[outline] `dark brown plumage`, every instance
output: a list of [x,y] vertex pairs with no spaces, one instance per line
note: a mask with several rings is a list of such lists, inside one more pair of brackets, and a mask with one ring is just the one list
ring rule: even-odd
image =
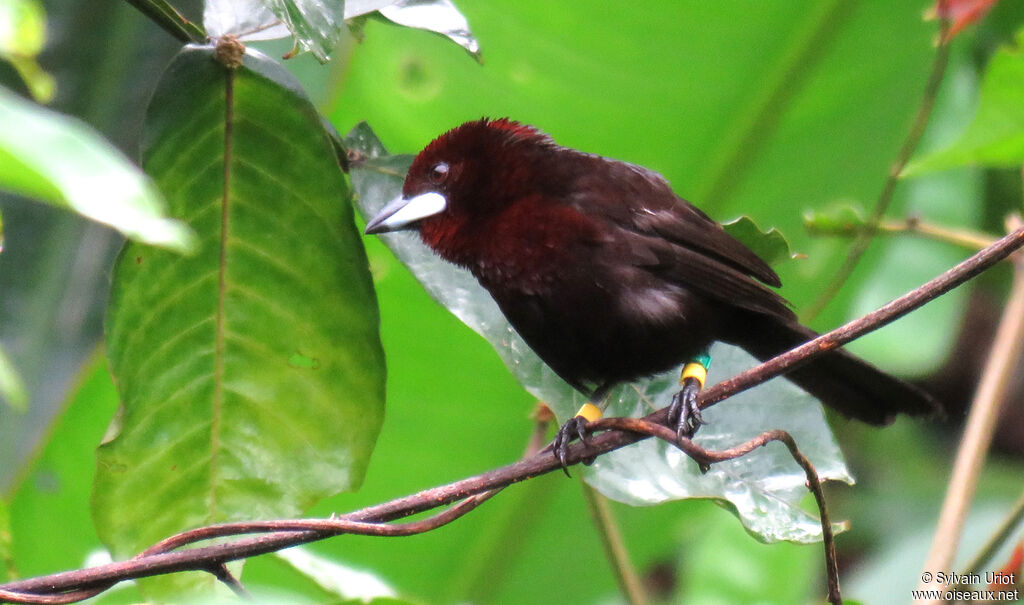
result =
[[[763,361],[816,336],[814,332],[798,323],[786,301],[766,286],[780,286],[779,277],[766,263],[698,209],[676,195],[663,177],[641,167],[562,147],[535,128],[507,120],[482,120],[463,124],[437,138],[415,158],[404,185],[403,195],[370,222],[367,233],[414,228],[438,255],[471,271],[492,296],[519,334],[556,373],[581,392],[598,397],[615,384],[672,368],[694,357],[715,340],[738,345]],[[887,424],[897,413],[924,414],[936,411],[935,402],[920,390],[839,349],[788,374],[789,378],[826,404],[847,415],[872,424]]]

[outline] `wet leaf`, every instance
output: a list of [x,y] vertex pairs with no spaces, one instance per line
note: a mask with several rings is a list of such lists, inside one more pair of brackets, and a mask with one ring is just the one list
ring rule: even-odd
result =
[[399,25],[435,32],[448,38],[464,49],[477,60],[481,60],[479,43],[471,32],[467,21],[450,0],[400,0],[378,10],[383,17]]
[[243,41],[277,39],[292,35],[299,50],[311,52],[321,62],[327,61],[343,34],[345,17],[345,2],[341,0],[322,1],[316,0],[207,0],[204,10],[204,26],[211,36],[216,37],[231,33]]
[[328,61],[333,50],[343,36],[346,25],[360,32],[364,19],[375,13],[398,25],[436,32],[448,38],[479,60],[479,44],[469,29],[466,19],[450,0],[358,0],[326,2],[315,0],[208,0],[204,13],[204,25],[213,37],[231,33],[243,40],[262,40],[283,38],[292,35],[299,50],[312,52],[322,63]]

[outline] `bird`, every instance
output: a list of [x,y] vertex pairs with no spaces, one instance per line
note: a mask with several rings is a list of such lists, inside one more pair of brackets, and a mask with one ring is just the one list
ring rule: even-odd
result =
[[[400,195],[366,223],[367,235],[412,229],[440,257],[471,272],[530,348],[563,380],[598,406],[613,386],[653,375],[701,358],[713,342],[735,344],[763,362],[819,335],[799,322],[789,303],[771,288],[781,287],[780,277],[766,262],[697,207],[680,197],[662,175],[637,165],[562,146],[538,128],[506,118],[483,118],[462,124],[435,138],[413,159]],[[940,405],[929,394],[842,349],[834,349],[787,373],[787,378],[839,413],[873,425],[887,425],[899,414],[922,416],[940,413]],[[695,398],[705,379],[698,367],[671,400],[668,417],[680,436],[692,436],[702,422]],[[586,425],[595,415],[582,411],[559,428],[553,447],[565,470],[568,442],[586,438]]]

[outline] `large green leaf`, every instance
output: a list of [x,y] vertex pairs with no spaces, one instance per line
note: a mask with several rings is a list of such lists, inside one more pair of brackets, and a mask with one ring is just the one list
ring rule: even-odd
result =
[[131,243],[122,252],[116,266],[107,323],[108,354],[123,404],[113,438],[99,450],[94,505],[99,533],[117,557],[124,557],[177,530],[210,522],[296,515],[324,496],[359,487],[382,420],[384,372],[376,303],[365,255],[353,222],[349,190],[319,116],[284,69],[250,50],[242,68],[231,74],[212,60],[212,48],[187,47],[169,67],[150,104],[143,152],[144,166],[168,198],[172,211],[200,235],[196,255],[187,259]]

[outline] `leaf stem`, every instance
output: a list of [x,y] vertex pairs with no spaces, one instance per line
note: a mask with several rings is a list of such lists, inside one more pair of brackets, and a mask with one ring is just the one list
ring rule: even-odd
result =
[[581,474],[578,474],[578,480],[592,520],[600,538],[607,558],[623,596],[630,605],[644,605],[648,601],[640,579],[630,561],[623,537],[609,505],[608,499],[584,481]]
[[845,260],[832,279],[825,287],[817,298],[808,306],[803,315],[806,322],[813,320],[833,299],[849,278],[859,263],[871,242],[877,227],[890,205],[901,174],[917,147],[927,127],[936,98],[948,65],[949,45],[946,34],[949,28],[948,19],[940,19],[939,41],[929,77],[919,106],[909,131],[890,169],[868,221],[869,228],[859,233],[851,245]]
[[203,28],[185,17],[165,0],[125,0],[139,10],[172,36],[184,43],[204,43],[208,36]]

